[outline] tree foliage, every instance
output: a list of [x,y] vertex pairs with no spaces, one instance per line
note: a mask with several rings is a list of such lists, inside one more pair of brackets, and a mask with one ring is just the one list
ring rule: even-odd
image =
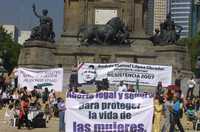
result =
[[185,44],[188,48],[188,50],[191,60],[192,71],[194,71],[195,73],[196,68],[197,56],[200,56],[200,33],[196,34],[196,36],[189,38],[185,38],[180,40],[179,43]]
[[20,52],[21,45],[16,42],[13,41],[10,34],[8,34],[0,25],[0,57],[1,57],[3,61],[3,65],[5,69],[9,72],[13,70],[12,69],[16,66],[17,66],[19,54]]

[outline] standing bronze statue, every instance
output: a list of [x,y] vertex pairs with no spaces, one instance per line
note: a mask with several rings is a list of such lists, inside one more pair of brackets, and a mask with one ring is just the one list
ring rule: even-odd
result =
[[52,18],[47,16],[48,15],[48,11],[47,9],[43,9],[42,11],[42,15],[39,15],[36,11],[36,7],[34,3],[33,6],[32,5],[34,15],[38,18],[40,22],[39,26],[37,26],[33,28],[32,28],[30,40],[38,40],[47,41],[54,42],[55,34],[53,31],[53,20]]

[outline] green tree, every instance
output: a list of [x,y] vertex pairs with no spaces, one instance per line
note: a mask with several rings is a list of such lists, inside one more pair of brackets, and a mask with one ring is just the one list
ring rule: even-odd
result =
[[180,40],[179,43],[182,44],[186,45],[188,48],[189,53],[191,60],[191,64],[192,68],[191,66],[193,72],[195,72],[196,68],[195,70],[197,60],[197,56],[200,56],[200,33],[199,33],[197,34],[196,35],[196,36],[189,38],[185,38]]
[[11,72],[14,67],[17,66],[19,54],[20,52],[21,45],[16,42],[13,41],[10,34],[7,33],[1,25],[0,27],[0,57],[1,57],[3,61],[3,65],[5,69],[9,72]]

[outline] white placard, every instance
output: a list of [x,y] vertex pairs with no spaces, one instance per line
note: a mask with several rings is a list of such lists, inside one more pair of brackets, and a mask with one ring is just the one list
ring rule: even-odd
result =
[[19,68],[17,69],[18,83],[20,87],[22,87],[26,86],[30,92],[30,90],[31,90],[36,86],[43,88],[47,87],[49,89],[53,89],[58,92],[61,92],[63,88],[63,68],[44,69],[35,69],[23,68]]
[[105,9],[95,9],[95,24],[99,25],[103,25],[107,23],[111,18],[119,16],[118,15],[117,10]]
[[152,128],[153,113],[154,109],[153,102],[153,97],[151,94],[143,93],[138,93],[124,92],[124,93],[109,91],[102,92],[91,94],[69,93],[67,95],[66,102],[65,125],[65,130],[72,132],[151,132]]

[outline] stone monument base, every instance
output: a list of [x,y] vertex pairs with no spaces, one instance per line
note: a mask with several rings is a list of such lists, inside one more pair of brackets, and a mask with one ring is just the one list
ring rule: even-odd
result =
[[101,45],[81,46],[77,39],[66,35],[63,35],[59,41],[57,42],[58,44],[56,52],[56,63],[62,65],[65,70],[65,71],[66,78],[68,78],[72,68],[73,64],[77,64],[82,62],[99,63],[109,63],[122,62],[124,61],[132,63],[150,64],[155,65],[168,65],[173,67],[173,81],[176,77],[176,74],[178,70],[182,71],[182,72],[185,76],[189,76],[191,75],[191,71],[190,58],[188,54],[187,48],[183,46],[178,46],[174,44],[169,45],[165,44],[161,46],[153,46],[152,42],[148,40],[137,40],[130,46],[132,47],[120,45],[122,46],[116,45],[117,46]]
[[34,41],[29,40],[31,41],[26,41],[22,49],[21,50],[18,63],[19,67],[36,68],[51,68],[56,67],[55,59],[55,55],[56,47],[53,43],[44,41],[32,40]]
[[155,65],[169,65],[173,67],[173,81],[176,77],[178,69],[183,73],[186,78],[192,75],[191,71],[190,58],[188,54],[187,48],[183,46],[172,45],[158,46],[154,46],[150,41],[146,40],[136,40],[130,47],[121,45],[121,46],[115,45],[117,46],[101,45],[81,46],[79,41],[75,38],[66,37],[62,37],[55,45],[49,42],[41,41],[27,41],[21,51],[19,58],[19,66],[23,67],[34,68],[52,68],[60,66],[64,68],[64,86],[67,87],[69,78],[72,68],[73,64],[78,64],[82,62],[95,63],[109,63],[124,62],[124,61],[132,63],[150,64]]

